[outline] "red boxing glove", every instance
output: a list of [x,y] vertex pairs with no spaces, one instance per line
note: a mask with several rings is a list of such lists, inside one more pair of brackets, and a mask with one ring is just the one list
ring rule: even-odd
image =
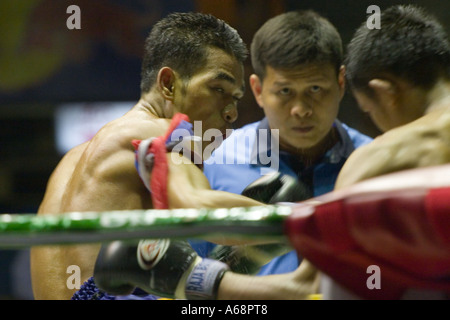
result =
[[[433,168],[410,170],[365,181],[349,188],[336,191],[315,199],[294,205],[292,214],[287,220],[285,226],[286,234],[298,252],[331,278],[360,297],[368,299],[399,299],[409,288],[450,292],[450,166],[446,165]],[[372,272],[367,271],[370,266],[378,266],[381,288],[372,288],[367,284]]]

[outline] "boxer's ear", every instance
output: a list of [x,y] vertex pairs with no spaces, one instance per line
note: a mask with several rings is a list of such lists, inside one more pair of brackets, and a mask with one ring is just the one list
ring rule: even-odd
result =
[[342,65],[339,70],[338,75],[338,83],[340,94],[340,99],[342,99],[345,93],[345,77],[346,69],[344,65]]
[[175,73],[172,68],[167,67],[162,67],[158,73],[157,80],[157,82],[158,88],[164,98],[164,99],[168,100],[173,101],[174,97],[174,86],[176,77]]
[[375,90],[379,90],[390,93],[394,93],[395,91],[395,86],[393,82],[389,80],[384,79],[380,79],[376,78],[369,81],[369,87],[370,87]]
[[384,106],[391,106],[395,104],[397,100],[397,96],[398,94],[395,83],[389,80],[376,78],[369,81],[368,85],[372,89],[376,96],[379,103],[380,103]]
[[256,101],[260,107],[263,107],[262,96],[261,98],[262,90],[262,82],[260,78],[255,74],[252,74],[249,80],[250,86]]

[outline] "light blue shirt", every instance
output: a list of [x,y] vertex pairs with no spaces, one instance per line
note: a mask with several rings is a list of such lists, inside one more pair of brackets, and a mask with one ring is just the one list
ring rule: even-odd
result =
[[[234,131],[221,145],[204,164],[204,173],[208,179],[213,189],[239,194],[251,183],[260,178],[267,173],[276,171],[293,176],[304,182],[311,190],[311,195],[315,197],[333,190],[338,175],[343,165],[351,153],[359,146],[369,143],[372,139],[336,120],[333,125],[337,130],[340,139],[332,148],[328,150],[320,161],[311,167],[303,167],[295,157],[278,149],[277,132],[269,129],[267,117],[260,121],[252,123]],[[299,260],[295,251],[291,251],[285,255],[275,258],[260,270],[259,275],[285,273],[295,270],[299,264]],[[193,247],[197,250],[200,255],[206,256],[215,245],[208,243],[192,243]]]

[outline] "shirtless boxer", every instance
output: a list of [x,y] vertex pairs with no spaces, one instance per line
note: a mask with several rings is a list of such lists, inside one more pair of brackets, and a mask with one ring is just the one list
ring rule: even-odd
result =
[[[149,192],[141,181],[135,166],[135,153],[131,142],[164,135],[174,114],[178,112],[187,115],[191,123],[202,121],[202,133],[211,128],[219,129],[223,135],[237,117],[237,102],[244,94],[243,62],[247,55],[246,47],[236,31],[223,22],[211,16],[194,14],[173,14],[156,24],[146,41],[142,70],[141,99],[127,114],[103,127],[90,141],[72,150],[65,156],[52,175],[43,201],[39,209],[39,215],[76,211],[102,211],[132,209],[149,209],[153,207]],[[65,273],[70,265],[80,267],[82,283],[91,276],[100,245],[74,245],[66,246],[32,247],[31,266],[33,290],[36,299],[70,299],[76,289],[69,289],[66,284],[69,274]],[[191,162],[181,159],[182,155],[172,153],[167,155],[170,174],[167,189],[169,208],[229,207],[259,205],[259,202],[234,194],[210,190],[208,182],[200,169]],[[202,147],[206,148],[209,142],[203,142]]]
[[[450,46],[448,37],[442,25],[434,18],[421,9],[413,6],[394,6],[383,11],[381,15],[381,28],[371,30],[367,28],[365,23],[357,30],[348,47],[346,60],[348,84],[361,109],[369,114],[376,125],[385,133],[378,137],[371,143],[356,150],[348,160],[341,171],[336,184],[336,189],[341,189],[367,179],[409,169],[436,166],[450,163]],[[345,292],[340,297],[349,297]],[[416,297],[425,297],[420,292]],[[423,174],[424,186],[427,178]]]
[[[443,97],[438,93],[448,92],[448,77],[445,73],[439,74],[431,81],[433,85],[426,87],[412,86],[412,82],[402,78],[403,75],[394,70],[392,74],[384,72],[383,76],[391,75],[386,79],[378,75],[377,81],[372,81],[372,77],[368,78],[365,87],[369,88],[376,93],[375,100],[369,105],[364,100],[367,94],[357,96],[360,92],[352,86],[358,101],[364,109],[366,106],[377,124],[385,130],[392,130],[383,135],[374,143],[353,155],[349,161],[347,172],[341,174],[339,188],[341,189],[362,180],[394,171],[423,166],[429,166],[448,162],[448,148],[449,144],[448,135],[438,129],[444,128],[448,129],[448,116]],[[218,290],[218,299],[238,298],[243,299],[279,299],[306,298],[305,292],[311,292],[316,286],[315,269],[303,263],[297,270],[289,274],[255,277],[226,272],[223,277]],[[428,157],[426,152],[428,148],[427,140],[438,146],[438,157]],[[410,9],[386,10],[383,14],[394,14],[393,23],[404,19],[397,16],[398,12],[410,11]],[[399,47],[403,50],[408,50],[416,46],[420,47],[419,39],[413,38],[409,46],[402,43]],[[404,104],[410,104],[412,109],[421,112],[417,115],[397,110]],[[442,30],[436,30],[431,23],[432,32],[426,33],[426,37],[438,37]],[[385,47],[391,48],[387,42],[382,42],[383,48],[376,52],[391,54]],[[390,146],[402,147],[401,151],[408,151],[414,157],[410,157],[405,153],[399,152]],[[389,118],[378,117],[387,106],[391,113],[386,112]],[[386,162],[388,170],[378,164],[372,158]],[[390,24],[389,20],[382,19],[382,31]],[[355,68],[350,68],[349,80],[356,74]],[[441,65],[438,70],[448,69],[448,57],[447,64]],[[405,89],[416,97],[409,100]],[[382,62],[375,62],[378,70],[382,70]],[[447,41],[440,38],[437,42],[446,45]],[[408,60],[413,61],[411,52],[407,52]],[[375,41],[365,40],[369,44],[376,44]],[[417,37],[426,32],[422,28]],[[448,55],[448,48],[440,51]],[[385,87],[386,83],[391,83],[394,87]],[[413,137],[419,137],[419,140],[407,140]],[[399,116],[403,117],[402,121],[395,120]],[[366,56],[368,52],[362,52],[361,57]],[[432,70],[430,66],[426,66],[427,72]],[[397,135],[390,135],[389,132],[397,132]],[[413,73],[419,71],[409,68]],[[430,60],[439,60],[437,56]],[[423,21],[430,21],[427,16]],[[352,169],[360,174],[353,174]],[[351,53],[348,60],[353,59]],[[375,110],[376,105],[381,111]],[[407,186],[409,180],[404,180]],[[417,14],[413,8],[413,15]],[[416,22],[402,22],[407,24]],[[398,43],[398,38],[393,41]],[[423,19],[419,16],[419,21]],[[406,34],[401,30],[401,34]]]
[[[368,29],[365,21],[357,31],[347,50],[346,66],[348,83],[360,107],[369,114],[378,127],[386,132],[367,145],[359,148],[350,156],[339,175],[335,189],[345,190],[355,185],[346,195],[351,196],[361,181],[408,169],[436,166],[450,163],[450,47],[447,36],[443,28],[435,18],[412,6],[397,6],[381,11],[381,29]],[[250,277],[227,272],[224,276],[219,288],[219,298],[224,299],[235,297],[251,299],[248,288],[253,287],[261,289],[259,297],[263,296],[264,290],[270,291],[265,285],[266,277]],[[305,296],[284,295],[289,287],[305,288],[314,278],[314,267],[305,259],[298,269],[292,273],[284,275],[287,282],[280,284],[280,290],[271,294],[279,299],[297,299]],[[406,176],[387,176],[373,184],[374,192],[379,191],[380,183],[389,188],[394,182],[398,189],[411,187],[410,179]],[[426,187],[429,183],[426,171],[417,176],[423,181],[422,185]],[[356,296],[347,292],[333,298],[339,299],[352,298]],[[448,168],[442,174],[448,174]],[[413,170],[410,175],[416,175]],[[326,259],[322,266],[326,266]],[[420,293],[416,297],[423,297]]]
[[370,144],[358,149],[348,160],[340,174],[336,187],[340,188],[368,178],[407,169],[450,163],[450,43],[443,27],[432,17],[418,8],[411,6],[395,6],[383,11],[381,15],[381,29],[370,30],[364,25],[358,29],[348,47],[347,65],[347,77],[350,88],[361,109],[368,113],[378,127],[385,133],[377,138]]

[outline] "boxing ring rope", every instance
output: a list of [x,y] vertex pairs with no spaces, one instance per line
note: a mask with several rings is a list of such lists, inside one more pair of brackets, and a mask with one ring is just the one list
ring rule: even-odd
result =
[[288,205],[269,205],[257,207],[243,207],[211,209],[174,209],[168,210],[162,209],[109,211],[101,212],[70,212],[56,215],[52,214],[42,215],[30,214],[0,214],[0,248],[17,248],[53,244],[79,244],[84,243],[107,242],[115,240],[136,240],[144,238],[196,238],[204,236],[234,237],[247,238],[275,237],[280,239],[284,239],[283,222],[292,213],[292,208]]
[[[322,272],[358,296],[371,299],[397,299],[402,296],[406,287],[450,293],[450,206],[449,165],[395,173],[361,182],[349,188],[332,192],[301,203],[279,203],[265,206],[210,209],[162,209],[97,212],[71,212],[53,215],[19,214],[0,214],[0,248],[17,248],[44,245],[74,244],[132,240],[169,238],[215,240],[221,239],[230,240],[240,239],[275,240],[287,243]],[[382,290],[371,290],[367,285],[367,266],[377,266],[382,273],[383,285]]]

